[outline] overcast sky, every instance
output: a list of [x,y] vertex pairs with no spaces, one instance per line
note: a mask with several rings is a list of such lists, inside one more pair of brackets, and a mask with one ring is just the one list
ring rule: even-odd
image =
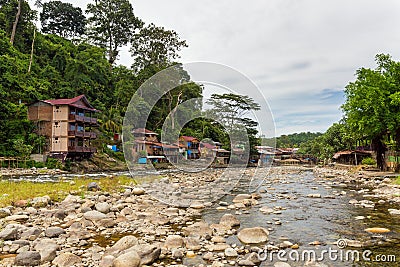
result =
[[[181,62],[209,61],[228,65],[247,75],[262,91],[270,105],[275,119],[277,135],[305,131],[324,131],[333,123],[341,118],[340,106],[344,101],[343,90],[348,82],[354,80],[354,72],[361,67],[375,67],[374,58],[377,53],[390,53],[395,60],[400,60],[400,1],[396,0],[259,0],[246,1],[230,0],[153,0],[137,0],[132,2],[135,14],[147,23],[153,22],[157,25],[177,31],[182,39],[186,40],[189,46],[181,52]],[[120,63],[130,67],[132,61],[129,54],[125,48],[120,58]],[[84,9],[89,1],[68,0],[73,4]]]

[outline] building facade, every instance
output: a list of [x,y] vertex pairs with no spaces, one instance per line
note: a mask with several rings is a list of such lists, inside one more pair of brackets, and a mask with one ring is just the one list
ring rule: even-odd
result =
[[90,157],[97,151],[92,145],[92,141],[98,137],[92,130],[98,126],[97,119],[93,115],[99,111],[92,106],[84,95],[73,98],[67,99],[41,100],[29,106],[28,111],[28,119],[36,123],[37,129],[37,134],[46,137],[46,144],[44,148],[44,153],[52,157],[64,160],[68,158],[77,159]]

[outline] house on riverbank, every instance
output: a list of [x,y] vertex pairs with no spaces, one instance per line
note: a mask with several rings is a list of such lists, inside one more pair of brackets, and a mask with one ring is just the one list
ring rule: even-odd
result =
[[98,126],[97,119],[95,115],[98,111],[90,104],[85,95],[81,95],[74,98],[68,99],[63,99],[41,100],[31,104],[28,108],[28,119],[32,121],[36,124],[36,134],[46,137],[46,142],[43,153],[54,158],[60,159],[64,161],[68,158],[77,159],[89,158],[96,152],[96,148],[92,146],[92,141],[98,137],[92,130]]

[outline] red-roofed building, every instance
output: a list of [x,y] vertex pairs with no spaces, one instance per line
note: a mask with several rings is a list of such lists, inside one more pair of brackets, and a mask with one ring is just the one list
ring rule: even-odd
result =
[[199,145],[200,143],[198,139],[194,137],[188,136],[181,136],[179,139],[179,144],[184,146],[185,152],[184,152],[187,159],[198,159],[200,158],[200,154]]
[[93,128],[98,126],[97,119],[93,115],[99,111],[92,106],[84,95],[81,95],[70,99],[63,99],[41,100],[29,106],[28,111],[28,119],[36,123],[38,134],[46,137],[46,144],[44,148],[44,153],[52,157],[59,158],[63,160],[67,158],[86,158],[91,156],[97,151],[90,143],[98,136],[93,132]]

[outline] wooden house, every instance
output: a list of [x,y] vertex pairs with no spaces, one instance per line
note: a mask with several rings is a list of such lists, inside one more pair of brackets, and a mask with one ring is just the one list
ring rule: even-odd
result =
[[199,149],[200,143],[198,139],[194,137],[188,136],[181,136],[179,139],[179,144],[183,146],[185,149],[185,157],[188,159],[199,159],[200,157],[200,151]]
[[97,151],[92,145],[92,141],[97,138],[97,134],[93,132],[93,128],[98,126],[97,119],[94,115],[98,112],[89,102],[83,94],[74,98],[66,99],[41,100],[34,103],[28,107],[28,119],[36,123],[37,129],[37,134],[46,137],[46,144],[44,149],[44,153],[50,156],[64,160],[67,158],[77,159],[75,158],[86,158],[91,156]]

